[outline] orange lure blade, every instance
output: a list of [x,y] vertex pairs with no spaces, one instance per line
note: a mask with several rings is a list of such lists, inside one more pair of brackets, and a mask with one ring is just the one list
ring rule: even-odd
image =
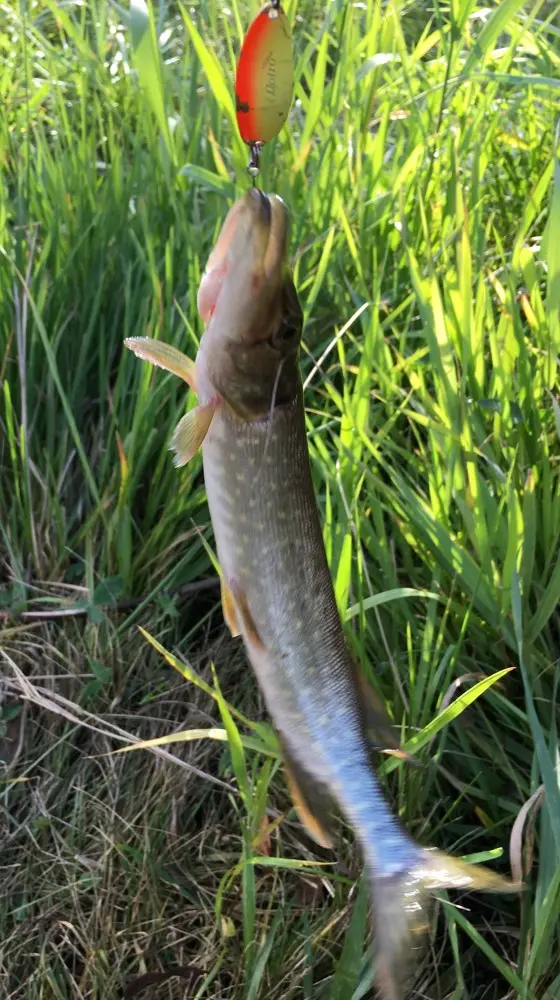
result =
[[236,111],[238,127],[243,140],[250,146],[259,146],[275,137],[287,119],[292,100],[293,78],[292,38],[288,20],[278,0],[269,0],[252,22],[245,37],[238,62],[235,85]]

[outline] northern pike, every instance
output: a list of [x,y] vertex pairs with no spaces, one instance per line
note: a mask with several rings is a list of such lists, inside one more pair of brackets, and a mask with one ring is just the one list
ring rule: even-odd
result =
[[223,614],[233,636],[241,636],[278,736],[295,808],[313,838],[323,846],[332,846],[332,809],[335,802],[355,832],[371,880],[377,944],[376,981],[384,1000],[402,997],[401,965],[411,934],[427,922],[423,911],[431,893],[443,888],[514,891],[520,887],[495,872],[420,846],[408,835],[390,811],[372,767],[372,747],[399,749],[388,718],[368,695],[346,643],[326,555],[311,474],[305,426],[303,391],[298,359],[302,330],[302,311],[286,260],[289,217],[283,200],[254,188],[233,204],[227,216],[199,287],[198,308],[205,326],[195,363],[171,346],[149,338],[130,338],[124,343],[141,358],[178,375],[197,393],[199,403],[180,420],[171,442],[175,464],[182,467],[202,447],[203,472],[221,575]]

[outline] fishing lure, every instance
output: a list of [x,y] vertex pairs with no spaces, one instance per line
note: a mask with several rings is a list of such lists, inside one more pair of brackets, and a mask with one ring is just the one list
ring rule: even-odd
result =
[[292,40],[289,22],[279,0],[268,0],[249,27],[242,46],[237,67],[235,85],[236,117],[241,138],[249,146],[251,154],[248,169],[254,181],[259,171],[259,159],[262,146],[276,136],[286,121],[291,106],[293,86],[293,67]]

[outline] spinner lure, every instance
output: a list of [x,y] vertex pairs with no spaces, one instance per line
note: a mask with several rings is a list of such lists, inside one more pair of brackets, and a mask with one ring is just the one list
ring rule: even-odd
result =
[[292,40],[289,22],[279,0],[268,0],[252,22],[244,39],[238,62],[235,83],[236,116],[241,137],[250,148],[251,156],[248,169],[254,180],[259,170],[259,156],[262,146],[276,136],[286,121],[291,106],[293,86],[293,67]]

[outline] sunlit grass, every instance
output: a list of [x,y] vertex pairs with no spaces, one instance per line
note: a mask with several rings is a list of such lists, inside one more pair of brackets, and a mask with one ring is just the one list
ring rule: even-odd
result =
[[[275,743],[242,653],[226,638],[216,589],[193,591],[192,584],[215,573],[199,458],[178,474],[167,451],[171,433],[189,400],[178,380],[135,363],[121,345],[126,336],[155,335],[195,355],[201,331],[195,298],[205,260],[230,202],[247,184],[245,152],[233,127],[232,78],[241,35],[255,6],[200,4],[157,8],[151,23],[143,5],[61,4],[50,1],[0,7],[0,293],[0,654],[8,686],[0,688],[0,790],[7,847],[0,918],[0,969],[9,997],[104,997],[141,972],[194,964],[200,973],[193,997],[365,997],[372,984],[365,892],[351,835],[341,824],[338,855],[314,849],[291,812]],[[296,85],[290,124],[263,154],[262,185],[284,197],[292,216],[290,252],[306,321],[303,359],[310,449],[328,556],[350,645],[422,767],[384,758],[377,763],[392,807],[420,841],[508,869],[509,835],[524,804],[536,796],[512,845],[512,864],[523,863],[529,887],[521,899],[444,900],[435,910],[431,946],[417,968],[416,989],[430,997],[556,998],[560,984],[557,913],[560,906],[560,801],[557,741],[560,544],[558,357],[560,353],[560,173],[557,130],[560,10],[552,3],[422,5],[297,1],[286,6],[294,25]],[[108,756],[120,746],[188,730],[202,734],[166,749],[197,772],[143,750]],[[464,713],[459,698],[481,694]]]

